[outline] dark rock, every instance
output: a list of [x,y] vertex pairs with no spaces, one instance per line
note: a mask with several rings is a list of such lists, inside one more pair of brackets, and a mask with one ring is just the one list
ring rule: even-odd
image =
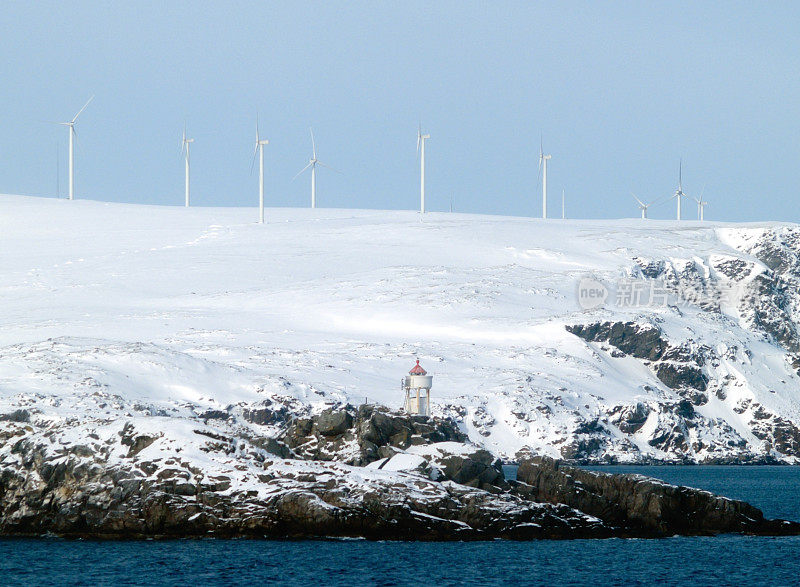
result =
[[645,423],[651,411],[648,405],[638,401],[634,406],[619,406],[611,411],[612,421],[623,433],[630,434],[636,433]]
[[212,419],[224,420],[229,419],[230,415],[227,411],[219,410],[208,410],[201,413],[197,416],[204,420],[214,420]]
[[667,348],[669,343],[662,337],[660,329],[648,324],[643,325],[632,322],[623,323],[619,322],[612,323],[608,322],[585,325],[567,325],[565,329],[589,342],[606,342],[626,354],[642,359],[653,361],[659,360]]
[[678,389],[683,387],[687,387],[702,391],[707,390],[708,378],[701,369],[693,365],[677,363],[657,363],[656,370],[656,375],[664,384],[673,389]]
[[159,436],[140,434],[136,434],[135,428],[133,424],[129,422],[124,427],[121,433],[122,437],[121,442],[122,444],[130,447],[127,456],[130,457],[134,456],[152,444]]
[[638,475],[615,475],[592,472],[566,466],[562,463],[545,457],[535,457],[521,462],[516,478],[523,483],[518,489],[532,499],[543,502],[564,504],[599,518],[608,525],[638,536],[704,535],[734,532],[752,534],[795,534],[800,532],[800,524],[766,520],[760,510],[746,503],[716,496],[706,491],[671,485]]
[[0,421],[4,421],[20,423],[26,423],[30,422],[30,413],[26,410],[22,409],[18,409],[10,413],[4,414],[0,414]]
[[446,479],[462,485],[489,490],[499,488],[505,484],[505,479],[502,467],[502,462],[486,450],[480,449],[468,455],[445,454],[433,460],[432,464],[438,468]]
[[340,410],[326,410],[319,415],[316,422],[318,432],[324,436],[331,436],[340,435],[352,427],[353,423],[353,417],[346,409]]
[[336,460],[356,465],[365,465],[382,457],[381,448],[386,446],[405,449],[413,445],[452,441],[465,443],[467,436],[459,430],[457,423],[450,419],[430,418],[392,412],[383,407],[364,405],[357,409],[349,405],[337,410],[331,409],[310,418],[299,418],[292,421],[287,428],[278,438],[299,458],[325,461]]
[[268,425],[285,424],[294,416],[286,405],[279,408],[274,410],[272,407],[261,407],[247,408],[242,411],[242,417],[248,422],[259,425]]

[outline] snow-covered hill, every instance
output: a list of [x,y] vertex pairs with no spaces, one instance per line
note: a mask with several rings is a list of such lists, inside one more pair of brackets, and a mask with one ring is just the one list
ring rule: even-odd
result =
[[[200,425],[234,435],[277,433],[291,414],[316,413],[333,404],[375,402],[398,408],[403,404],[398,382],[418,358],[434,377],[433,412],[456,417],[472,440],[509,459],[520,449],[581,460],[796,460],[800,455],[800,338],[796,330],[800,307],[800,227],[781,224],[729,224],[651,221],[570,221],[394,211],[270,209],[266,226],[255,224],[254,209],[172,208],[0,196],[0,420],[21,409],[56,441],[67,445],[86,435],[117,434],[127,422],[145,430],[167,430],[177,441]],[[577,298],[579,283],[609,293],[604,305],[591,309]]]

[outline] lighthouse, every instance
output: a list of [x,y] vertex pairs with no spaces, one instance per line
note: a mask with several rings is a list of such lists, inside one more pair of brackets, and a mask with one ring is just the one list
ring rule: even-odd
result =
[[432,385],[432,377],[422,368],[417,358],[416,364],[402,381],[402,386],[405,396],[404,409],[408,414],[430,416],[430,392]]

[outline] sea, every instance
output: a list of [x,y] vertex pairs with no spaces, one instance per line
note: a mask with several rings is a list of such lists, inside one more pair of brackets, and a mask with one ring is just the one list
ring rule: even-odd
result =
[[[518,542],[497,540],[486,542],[446,543],[345,540],[282,541],[264,540],[81,541],[50,538],[0,540],[0,585],[187,585],[194,586],[245,585],[359,586],[364,585],[404,586],[521,585],[621,585],[800,585],[800,539],[725,535],[713,537],[673,537],[653,540],[621,539]],[[602,466],[594,470],[641,473],[672,483],[701,488],[733,498],[745,500],[762,509],[766,516],[800,520],[800,467],[770,466]]]

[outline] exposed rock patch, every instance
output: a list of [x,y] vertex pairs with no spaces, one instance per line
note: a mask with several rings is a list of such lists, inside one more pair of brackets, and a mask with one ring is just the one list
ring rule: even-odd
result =
[[331,408],[316,416],[293,419],[279,438],[299,458],[328,461],[333,460],[360,466],[394,454],[393,448],[403,450],[413,445],[429,444],[437,442],[465,442],[467,437],[453,420],[393,413],[382,407],[371,405],[363,405],[358,408],[347,406],[339,409]]

